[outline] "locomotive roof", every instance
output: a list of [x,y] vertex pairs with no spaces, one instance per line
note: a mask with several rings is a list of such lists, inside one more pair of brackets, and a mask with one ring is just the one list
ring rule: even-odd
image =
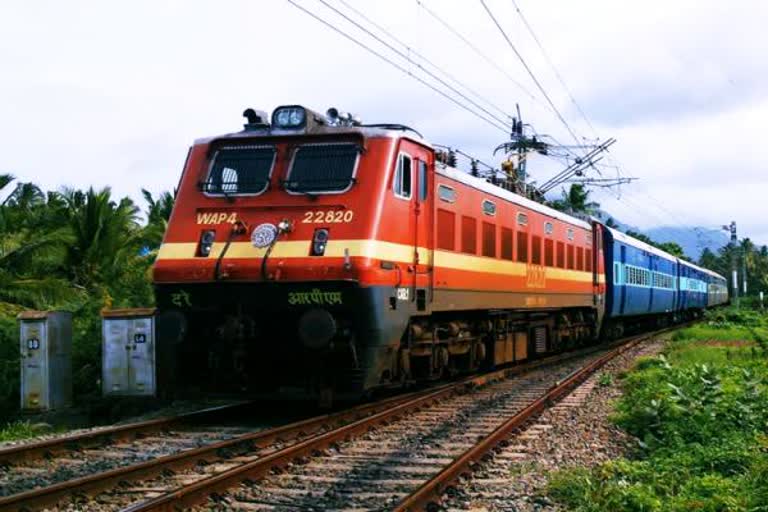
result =
[[542,214],[568,223],[574,226],[580,227],[591,231],[591,225],[582,220],[536,202],[492,184],[479,177],[476,177],[452,167],[447,166],[445,167],[436,166],[436,173],[455,180],[489,194]]
[[195,145],[209,143],[215,140],[232,140],[262,138],[267,139],[282,137],[321,137],[351,135],[357,135],[366,138],[390,138],[394,139],[405,138],[426,146],[431,147],[418,133],[405,127],[401,129],[370,126],[328,126],[312,132],[298,132],[294,130],[278,129],[246,130],[225,134],[200,138],[194,141]]

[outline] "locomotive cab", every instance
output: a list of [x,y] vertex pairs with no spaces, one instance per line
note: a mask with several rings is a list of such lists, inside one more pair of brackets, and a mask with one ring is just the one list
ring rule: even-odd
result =
[[416,133],[401,125],[363,125],[354,117],[331,109],[325,116],[297,105],[277,108],[269,121],[265,113],[247,109],[244,131],[196,141],[189,152],[177,194],[176,203],[153,272],[160,315],[158,322],[158,375],[160,387],[166,390],[291,395],[316,396],[333,387],[339,395],[360,396],[364,391],[387,383],[398,357],[397,347],[411,317],[428,310],[430,251],[432,233],[429,182],[432,152]]

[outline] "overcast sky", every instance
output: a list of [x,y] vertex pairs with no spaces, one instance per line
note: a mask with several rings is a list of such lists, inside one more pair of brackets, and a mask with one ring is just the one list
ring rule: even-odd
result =
[[[188,147],[195,138],[240,130],[245,106],[269,110],[279,105],[300,103],[322,111],[331,106],[356,113],[366,122],[400,122],[417,128],[432,142],[452,145],[492,162],[492,150],[506,135],[343,38],[284,0],[57,2],[3,0],[0,4],[0,170],[51,189],[63,186],[111,186],[116,194],[139,198],[139,189],[166,190],[175,187]],[[768,244],[768,145],[763,141],[768,114],[768,2],[744,0],[718,1],[516,0],[595,130],[587,126],[525,28],[510,0],[486,1],[578,137],[618,138],[611,155],[624,174],[641,180],[616,192],[596,191],[596,197],[611,214],[638,227],[695,225],[715,229],[733,219],[739,224],[739,235]],[[462,33],[496,64],[489,64],[432,18],[415,0],[345,0],[509,114],[519,102],[525,120],[564,143],[572,141],[478,1],[421,0],[427,6]],[[376,49],[382,48],[316,0],[295,0]],[[541,182],[557,170],[553,161],[537,156],[530,162],[533,178]],[[405,62],[403,66],[417,74],[418,66]],[[340,0],[326,0],[342,10]]]

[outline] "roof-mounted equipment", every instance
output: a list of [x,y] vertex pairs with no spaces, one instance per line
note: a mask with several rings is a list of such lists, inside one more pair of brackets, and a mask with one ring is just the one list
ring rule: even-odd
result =
[[353,114],[344,112],[332,107],[327,110],[326,115],[329,121],[329,125],[334,126],[361,126],[361,120]]
[[274,110],[272,114],[272,130],[311,133],[317,131],[330,124],[328,119],[321,114],[299,105],[289,105],[285,106],[281,106]]
[[263,130],[269,128],[269,115],[264,111],[256,110],[249,108],[244,111],[242,115],[246,118],[247,122],[244,126],[244,131]]

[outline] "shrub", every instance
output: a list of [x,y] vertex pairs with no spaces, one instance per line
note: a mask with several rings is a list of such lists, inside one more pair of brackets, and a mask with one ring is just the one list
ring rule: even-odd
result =
[[713,340],[756,340],[755,335],[745,339],[742,334],[765,329],[765,318],[750,312],[733,313],[722,310],[708,319],[708,323],[679,331],[673,338],[666,355],[639,359],[634,368],[623,380],[624,394],[617,404],[613,420],[637,438],[639,448],[631,460],[622,459],[603,464],[590,470],[579,468],[558,472],[550,477],[549,493],[571,509],[590,512],[599,510],[660,511],[768,511],[768,396],[768,362],[759,348],[731,343],[700,343]]
[[0,316],[0,419],[6,418],[19,409],[20,365],[20,359],[18,327],[16,319],[8,316]]

